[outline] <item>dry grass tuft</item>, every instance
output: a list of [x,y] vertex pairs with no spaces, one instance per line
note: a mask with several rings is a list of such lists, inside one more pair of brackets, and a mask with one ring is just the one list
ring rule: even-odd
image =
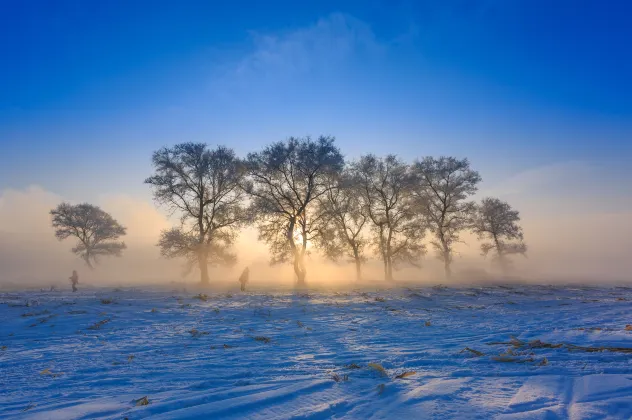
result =
[[415,375],[417,373],[414,371],[406,371],[408,372],[403,372],[403,373],[396,376],[394,377],[397,379],[403,379],[408,377],[411,376]]
[[613,352],[617,352],[621,353],[632,354],[632,348],[626,347],[607,347],[603,346],[599,347],[590,347],[578,346],[570,344],[564,344],[564,346],[570,351],[598,352],[606,351]]
[[135,356],[133,355],[129,355],[127,361],[128,359],[128,363],[131,363],[135,358]]
[[271,339],[269,337],[261,336],[258,336],[254,337],[254,340],[260,342],[266,343],[266,344],[271,342]]
[[34,327],[40,324],[43,324],[47,322],[56,316],[54,313],[43,318],[36,320],[38,321],[30,325],[28,326],[30,327]]
[[522,363],[533,362],[534,360],[535,359],[531,358],[522,359],[518,357],[502,356],[494,356],[490,358],[495,361],[511,363]]
[[387,372],[383,366],[379,364],[375,363],[368,363],[368,365],[367,366],[378,372],[380,376],[384,376],[384,377],[388,376]]
[[344,365],[344,368],[349,369],[361,369],[361,366],[358,365],[354,363],[350,363],[352,364]]
[[194,295],[194,299],[198,299],[205,302],[208,301],[208,296],[205,294],[201,293],[195,296]]
[[0,347],[0,351],[5,351],[7,350],[7,346],[4,345]]
[[259,316],[269,318],[271,317],[271,310],[269,309],[265,309],[261,307],[256,307],[258,308],[255,308],[253,313],[255,316]]
[[377,302],[383,302],[387,301],[385,299],[380,297],[376,297],[375,300]]
[[22,412],[25,412],[37,406],[35,405],[37,404],[31,403],[29,405],[22,410]]
[[472,349],[468,347],[465,347],[464,349],[459,352],[460,353],[469,352],[479,357],[484,356],[485,354],[479,351]]
[[53,378],[55,378],[60,376],[64,373],[62,372],[57,373],[53,373],[49,370],[51,369],[45,369],[39,373],[41,374],[39,375],[45,376],[49,376]]
[[30,317],[35,316],[46,315],[50,313],[48,310],[43,310],[45,311],[35,312],[30,312],[22,314],[21,317]]
[[385,390],[386,384],[382,383],[384,384],[379,384],[377,387],[378,395],[382,395]]
[[110,304],[114,303],[114,300],[109,298],[104,298],[100,300],[101,304]]
[[501,342],[488,343],[489,345],[504,344],[509,344],[518,349],[535,349],[544,348],[553,349],[564,348],[570,351],[597,352],[601,352],[605,351],[632,354],[632,348],[628,347],[613,347],[601,346],[597,347],[587,346],[579,346],[567,343],[559,343],[555,344],[543,342],[539,340],[534,340],[530,342],[526,342],[513,337],[512,337],[509,343]]
[[426,321],[425,324],[426,327],[428,327],[432,325],[430,321]]
[[625,326],[625,330],[628,331],[632,331],[632,325],[629,324]]
[[110,322],[112,320],[108,319],[105,319],[98,322],[87,328],[89,330],[96,330],[100,329],[100,327]]
[[229,349],[235,347],[227,344],[223,344],[223,348],[225,349]]
[[338,383],[341,382],[347,382],[349,379],[348,375],[344,374],[346,375],[341,376],[337,374],[335,374],[331,376],[333,380]]
[[67,313],[72,315],[81,314],[85,314],[88,312],[84,310],[74,310],[72,311],[68,311]]
[[153,313],[157,313],[158,312],[156,308],[152,308],[150,312]]
[[210,334],[209,333],[204,331],[200,331],[194,328],[189,331],[188,332],[194,337],[200,337],[206,335]]
[[144,406],[149,405],[149,401],[147,397],[148,396],[145,396],[137,400],[135,400],[135,405],[138,406]]

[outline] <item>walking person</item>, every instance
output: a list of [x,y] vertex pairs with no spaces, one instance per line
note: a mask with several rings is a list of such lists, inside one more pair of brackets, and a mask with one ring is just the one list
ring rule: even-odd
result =
[[72,286],[72,291],[75,292],[78,290],[76,286],[78,283],[78,275],[76,270],[73,270],[72,276],[68,278],[71,282]]
[[248,282],[249,274],[249,269],[250,268],[246,267],[239,278],[240,286],[240,290],[243,292],[247,291],[246,290],[246,283]]

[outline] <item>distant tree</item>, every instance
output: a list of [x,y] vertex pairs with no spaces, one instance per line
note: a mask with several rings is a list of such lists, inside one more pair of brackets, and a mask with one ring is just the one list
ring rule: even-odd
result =
[[344,160],[332,137],[321,136],[315,142],[310,138],[291,138],[284,142],[276,142],[257,153],[250,153],[247,158],[248,180],[243,187],[252,199],[252,210],[259,229],[259,237],[269,245],[273,264],[292,261],[298,286],[304,286],[306,277],[305,258],[309,244],[317,245],[316,239],[319,234],[319,221],[325,215],[317,205],[317,200],[329,191],[331,178],[342,172]]
[[55,235],[60,242],[71,236],[77,238],[78,243],[71,251],[84,260],[92,270],[99,261],[100,257],[107,256],[121,256],[122,252],[126,247],[125,243],[116,241],[126,234],[126,228],[122,226],[110,215],[98,207],[86,203],[75,205],[62,203],[50,212],[52,219],[52,226],[55,230]]
[[209,284],[208,265],[233,265],[237,259],[231,249],[240,228],[249,219],[243,205],[244,194],[240,186],[244,173],[243,163],[236,157],[233,150],[222,146],[210,149],[204,143],[183,143],[170,148],[162,148],[154,153],[152,159],[155,174],[144,181],[152,186],[155,200],[180,217],[180,226],[162,232],[158,245],[163,256],[167,258],[183,258],[187,261],[185,274],[197,265],[200,271],[201,284]]
[[425,253],[425,247],[421,242],[424,236],[425,229],[415,211],[411,197],[411,190],[414,179],[411,175],[409,166],[392,154],[380,159],[373,155],[365,155],[351,165],[351,171],[364,205],[364,211],[371,223],[372,242],[384,265],[385,280],[393,280],[393,270],[397,268],[399,264],[406,263],[419,267],[421,259]]
[[508,255],[517,254],[526,255],[527,247],[523,240],[523,233],[522,228],[517,224],[520,221],[519,212],[512,209],[508,203],[496,198],[484,198],[478,206],[474,219],[473,229],[480,239],[485,239],[489,241],[481,244],[482,255],[487,256],[490,252],[494,252],[494,258],[499,264],[502,270],[506,272],[509,267]]
[[471,218],[475,211],[475,204],[465,200],[477,191],[477,184],[482,180],[478,173],[472,170],[467,159],[459,160],[452,157],[441,157],[437,159],[431,157],[427,157],[414,163],[412,168],[416,179],[413,191],[417,204],[426,221],[428,227],[434,238],[431,243],[437,252],[438,258],[444,263],[445,277],[450,278],[452,274],[451,266],[453,259],[453,246],[459,241],[460,233],[470,227]]
[[361,279],[362,264],[366,261],[364,251],[368,242],[363,233],[368,223],[368,216],[365,211],[365,205],[357,185],[349,173],[345,173],[341,178],[333,179],[331,187],[318,200],[320,211],[324,216],[320,221],[319,227],[320,233],[318,240],[319,246],[327,258],[335,262],[343,259],[355,263],[357,280]]

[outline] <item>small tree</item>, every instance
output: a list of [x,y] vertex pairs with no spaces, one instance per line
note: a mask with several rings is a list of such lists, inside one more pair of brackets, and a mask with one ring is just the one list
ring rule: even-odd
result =
[[469,228],[471,217],[476,209],[474,203],[465,200],[477,191],[477,184],[482,180],[477,171],[471,170],[468,159],[459,160],[452,157],[441,157],[437,159],[431,157],[427,157],[420,161],[416,161],[413,165],[413,170],[416,180],[413,192],[421,213],[425,217],[427,225],[434,237],[431,243],[437,252],[439,259],[444,262],[445,277],[450,278],[452,273],[451,266],[453,259],[453,248],[455,243],[459,242],[460,233]]
[[257,153],[250,153],[247,158],[248,182],[244,184],[244,189],[252,197],[252,211],[255,216],[259,230],[259,237],[269,245],[272,256],[272,264],[292,261],[298,286],[304,286],[306,277],[305,257],[310,243],[316,244],[316,239],[319,234],[319,221],[325,215],[314,203],[330,189],[330,179],[343,170],[344,160],[332,137],[320,136],[316,142],[308,138],[291,138],[284,142],[276,142]]
[[371,228],[373,235],[373,244],[384,265],[385,280],[393,280],[393,271],[400,263],[407,263],[419,267],[421,258],[425,253],[425,247],[421,242],[424,236],[425,229],[420,219],[415,213],[411,196],[411,191],[413,179],[408,166],[394,155],[389,155],[384,158],[378,158],[373,155],[367,155],[351,165],[351,171],[364,205],[364,211],[371,222]]
[[122,226],[110,215],[98,207],[86,203],[75,205],[67,203],[62,203],[50,212],[52,219],[52,226],[55,230],[55,235],[60,242],[71,236],[77,238],[78,242],[71,252],[83,259],[92,270],[99,261],[100,257],[107,256],[121,256],[122,252],[126,247],[125,243],[116,241],[126,234],[126,228]]
[[504,273],[509,267],[510,262],[508,256],[514,254],[526,255],[527,247],[523,240],[523,233],[522,228],[517,224],[520,221],[519,212],[512,209],[509,204],[497,198],[484,198],[477,207],[473,225],[473,229],[480,239],[485,239],[490,241],[481,244],[482,255],[487,256],[490,252],[494,251],[494,258],[499,264]]
[[209,284],[208,265],[233,265],[236,261],[236,256],[230,251],[240,227],[249,219],[243,207],[244,194],[240,187],[244,174],[242,162],[236,157],[233,150],[222,146],[212,149],[201,143],[183,143],[170,148],[164,148],[155,152],[152,159],[155,174],[144,181],[153,187],[155,201],[180,215],[180,226],[162,232],[158,245],[164,258],[186,258],[186,274],[197,265],[200,271],[201,284]]
[[346,173],[339,179],[333,180],[333,184],[319,200],[320,212],[324,215],[319,226],[320,234],[318,240],[319,246],[323,251],[325,256],[336,263],[343,258],[355,263],[357,280],[361,280],[361,266],[366,260],[364,251],[368,240],[362,235],[368,220],[363,200],[358,187],[350,175]]

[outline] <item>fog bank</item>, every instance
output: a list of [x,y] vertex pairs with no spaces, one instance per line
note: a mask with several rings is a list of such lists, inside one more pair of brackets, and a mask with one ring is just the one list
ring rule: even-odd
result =
[[[68,287],[68,279],[73,269],[79,270],[80,284],[99,286],[182,283],[194,285],[198,279],[196,270],[183,279],[181,261],[162,259],[156,244],[161,230],[176,224],[177,219],[171,220],[157,209],[151,201],[124,195],[103,195],[95,203],[129,229],[124,239],[128,247],[121,258],[104,258],[95,270],[89,270],[82,261],[70,252],[75,243],[70,239],[60,242],[55,239],[48,212],[66,198],[32,185],[24,190],[4,190],[0,196],[0,287]],[[501,277],[490,261],[480,256],[479,241],[470,234],[464,234],[454,262],[455,283],[513,281],[550,283],[561,282],[608,283],[629,281],[632,270],[632,212],[576,209],[573,201],[578,197],[567,197],[552,204],[536,183],[536,187],[500,190],[482,188],[480,196],[492,193],[510,201],[521,213],[526,242],[529,246],[528,258],[515,257],[515,273],[509,278]],[[233,269],[211,268],[211,280],[217,288],[238,289],[237,277],[245,265],[251,268],[251,289],[293,287],[293,273],[290,265],[269,266],[265,245],[259,242],[253,227],[243,231],[236,245],[239,261]],[[322,260],[315,251],[308,261],[308,281],[311,286],[354,287],[355,274],[353,264],[335,264]],[[405,268],[394,273],[398,284],[430,284],[445,283],[442,265],[429,247],[421,269]],[[389,286],[384,280],[380,261],[372,260],[364,269],[364,281],[361,285]]]

